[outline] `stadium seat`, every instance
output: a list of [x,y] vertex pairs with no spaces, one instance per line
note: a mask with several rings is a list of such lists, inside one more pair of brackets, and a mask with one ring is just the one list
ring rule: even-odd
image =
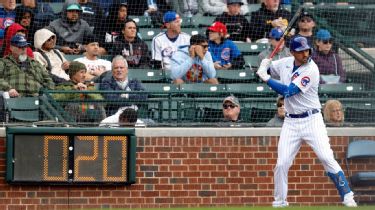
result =
[[261,52],[269,47],[269,45],[268,44],[260,43],[253,43],[239,42],[235,42],[236,45],[243,55],[257,55]]
[[151,41],[153,38],[154,37],[162,31],[161,29],[155,28],[139,28],[138,31],[139,35],[141,36],[142,40],[147,41]]
[[59,14],[61,11],[63,7],[64,2],[50,2],[49,5],[50,5],[52,9],[55,14]]
[[8,122],[22,121],[29,122],[34,122],[39,121],[39,101],[38,97],[22,97],[18,98],[9,98],[5,100],[5,109],[8,116]]
[[150,27],[151,23],[151,18],[148,16],[129,16],[129,18],[134,20],[139,28],[143,28]]
[[270,87],[265,84],[259,84],[251,83],[253,84],[237,83],[235,83],[231,84],[226,84],[226,91],[232,94],[238,95],[238,97],[258,96],[268,96],[277,94],[270,88]]
[[235,69],[231,70],[218,70],[216,76],[221,84],[232,83],[246,83],[255,81],[256,79],[254,72],[246,69]]
[[158,82],[163,82],[165,81],[165,77],[163,73],[164,72],[160,70],[146,69],[129,69],[128,72],[129,79],[136,79],[142,82],[142,83],[153,82],[153,83]]
[[[369,165],[373,165],[373,160],[375,160],[375,140],[358,140],[349,143],[346,155],[346,165],[348,176],[352,189],[358,197],[358,204],[360,201],[360,196],[366,194],[372,194],[374,190],[369,190],[367,191],[360,188],[361,187],[375,186],[375,172],[374,168]],[[358,162],[359,160],[361,164],[368,164],[366,167],[366,165],[358,169],[358,167],[352,166],[351,168],[350,164]]]
[[197,83],[185,83],[180,85],[180,89],[181,93],[183,93],[195,96],[202,97],[207,97],[205,96],[211,97],[215,96],[216,97],[222,93],[226,93],[226,88],[225,84],[221,84],[213,85],[215,84]]
[[182,28],[181,31],[190,35],[190,36],[199,34],[204,35],[205,33],[205,29],[199,28]]
[[259,66],[259,60],[258,55],[244,55],[245,65],[252,68],[252,69],[257,70],[257,69]]
[[214,21],[216,17],[214,16],[203,16],[199,14],[198,14],[194,16],[193,15],[191,22],[192,20],[192,24],[193,24],[197,27],[207,27],[211,25]]
[[148,93],[149,92],[151,93],[147,95],[150,97],[167,97],[174,93],[178,93],[179,89],[179,86],[174,84],[168,83],[143,83],[142,85]]
[[76,59],[85,56],[82,54],[64,54],[64,57],[69,61],[74,61]]
[[319,94],[324,97],[346,97],[344,96],[350,97],[354,97],[353,94],[361,94],[364,90],[363,84],[355,83],[342,83],[338,84],[321,84],[319,88]]

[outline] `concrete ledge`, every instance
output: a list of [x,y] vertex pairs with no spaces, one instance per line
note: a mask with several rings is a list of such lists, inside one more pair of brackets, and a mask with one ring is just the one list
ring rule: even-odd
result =
[[[141,137],[201,137],[214,137],[237,136],[279,136],[281,128],[190,128],[184,127],[178,128],[160,127],[155,128],[136,128],[136,136]],[[375,127],[341,127],[339,128],[327,128],[329,136],[375,136]],[[5,129],[3,126],[0,130],[0,137],[5,137]]]

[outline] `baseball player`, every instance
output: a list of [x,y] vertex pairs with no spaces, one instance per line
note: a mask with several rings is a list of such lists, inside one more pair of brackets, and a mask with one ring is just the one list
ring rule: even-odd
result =
[[[310,59],[311,49],[306,38],[298,36],[292,39],[290,45],[290,50],[293,57],[288,57],[272,62],[271,59],[263,59],[257,72],[258,76],[274,90],[285,97],[284,103],[286,112],[285,120],[282,128],[278,145],[278,157],[276,166],[274,170],[274,179],[275,187],[273,207],[283,207],[288,206],[287,198],[288,184],[288,171],[296,155],[304,141],[311,146],[317,156],[322,163],[325,170],[334,183],[340,195],[344,205],[350,207],[356,207],[357,205],[353,197],[353,193],[348,185],[348,183],[340,166],[334,158],[333,152],[330,146],[326,128],[320,111],[321,107],[318,94],[319,78],[319,70],[314,61]],[[280,81],[271,78],[268,71],[280,77]]]

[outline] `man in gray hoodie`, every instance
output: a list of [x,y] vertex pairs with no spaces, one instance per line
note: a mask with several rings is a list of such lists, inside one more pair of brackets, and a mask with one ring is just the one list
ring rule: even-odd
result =
[[57,35],[57,39],[58,43],[55,47],[66,54],[78,54],[82,53],[84,49],[82,46],[83,38],[92,34],[92,29],[87,22],[80,17],[82,12],[81,6],[75,1],[67,0],[64,5],[61,14],[61,18],[57,19],[50,23],[50,24],[47,28],[51,31]]

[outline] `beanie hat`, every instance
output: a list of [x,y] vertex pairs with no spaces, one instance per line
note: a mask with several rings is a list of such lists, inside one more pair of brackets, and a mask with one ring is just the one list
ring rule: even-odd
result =
[[77,61],[74,61],[70,63],[69,68],[67,71],[68,74],[70,78],[75,75],[75,74],[81,70],[85,70],[86,73],[86,68],[85,64],[82,63]]

